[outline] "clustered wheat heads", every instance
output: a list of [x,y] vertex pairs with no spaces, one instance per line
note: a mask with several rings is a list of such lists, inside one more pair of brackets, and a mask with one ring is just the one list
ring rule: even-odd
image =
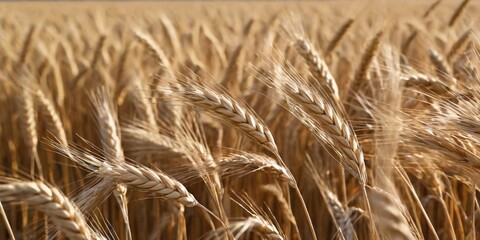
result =
[[445,1],[433,0],[426,2],[382,3],[355,4],[314,2],[302,3],[141,3],[79,3],[39,4],[1,3],[0,12],[0,160],[0,235],[15,239],[200,239],[388,239],[477,239],[480,233],[478,190],[480,175],[480,55],[478,49],[478,2],[466,0]]

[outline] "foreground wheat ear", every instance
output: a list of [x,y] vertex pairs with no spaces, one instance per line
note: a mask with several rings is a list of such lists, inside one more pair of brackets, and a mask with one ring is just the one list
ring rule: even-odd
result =
[[360,146],[356,136],[344,116],[340,115],[343,109],[335,109],[335,105],[322,96],[322,93],[308,85],[302,77],[293,73],[286,72],[286,70],[279,66],[274,66],[275,76],[269,83],[277,89],[281,95],[288,101],[292,111],[299,120],[312,129],[313,133],[318,137],[318,139],[324,142],[334,149],[341,157],[340,162],[351,174],[357,178],[362,185],[366,184],[367,178],[363,152]]
[[[153,170],[149,168],[138,165],[134,165],[126,162],[110,161],[106,161],[100,157],[97,157],[75,146],[69,148],[58,143],[51,141],[49,144],[56,150],[75,161],[88,170],[96,174],[100,177],[109,179],[113,182],[124,184],[128,187],[143,192],[147,192],[162,199],[180,203],[188,207],[197,206],[198,202],[191,193],[189,193],[185,186],[175,179],[158,170]],[[65,154],[70,152],[70,155]]]
[[61,191],[56,188],[39,181],[24,181],[13,179],[8,179],[8,183],[4,183],[0,184],[0,200],[6,202],[26,202],[34,208],[43,212],[53,220],[54,225],[60,229],[68,238],[82,240],[105,239],[104,237],[95,232],[90,229],[84,216],[76,206]]

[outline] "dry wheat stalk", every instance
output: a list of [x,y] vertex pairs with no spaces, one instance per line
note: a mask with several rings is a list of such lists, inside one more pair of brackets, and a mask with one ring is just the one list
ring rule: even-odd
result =
[[98,239],[103,239],[103,237],[98,235],[90,229],[83,215],[77,207],[59,190],[44,183],[37,181],[30,182],[14,180],[0,185],[0,199],[3,201],[24,201],[51,217],[56,227],[58,227],[68,238],[81,240]]

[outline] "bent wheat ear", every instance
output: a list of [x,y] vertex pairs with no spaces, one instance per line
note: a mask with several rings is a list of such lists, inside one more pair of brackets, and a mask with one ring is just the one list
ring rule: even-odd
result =
[[448,95],[452,94],[453,91],[446,85],[442,82],[435,78],[430,77],[426,75],[418,73],[414,73],[416,74],[409,74],[400,77],[401,81],[403,81],[405,85],[405,87],[416,87],[420,86],[428,89],[434,93],[441,95]]
[[103,163],[98,170],[98,174],[110,177],[116,182],[122,183],[136,190],[155,194],[166,200],[176,201],[186,206],[190,207],[198,205],[198,203],[194,197],[181,183],[165,174],[158,171],[155,171],[149,168],[127,164],[113,164]]
[[39,87],[34,93],[42,114],[46,120],[47,128],[53,131],[55,137],[64,145],[68,145],[68,141],[63,124],[53,104],[50,99],[46,97],[42,90]]
[[336,82],[323,59],[321,59],[319,55],[312,47],[309,43],[302,39],[297,39],[295,46],[298,52],[306,61],[313,76],[319,81],[320,85],[326,89],[331,92],[333,98],[337,101],[339,101],[339,92],[338,87]]
[[327,101],[323,98],[321,93],[310,87],[300,76],[287,73],[278,65],[275,70],[277,75],[271,82],[288,102],[291,109],[299,120],[312,129],[317,138],[331,146],[339,155],[342,159],[340,162],[349,172],[359,180],[362,185],[366,184],[367,178],[363,152],[356,136],[354,132],[344,117],[337,111],[342,109],[335,109],[332,104]]
[[[137,166],[124,162],[113,161],[111,162],[104,161],[76,147],[72,147],[69,151],[71,154],[69,157],[87,169],[95,173],[101,177],[109,179],[118,184],[124,184],[128,187],[138,191],[151,193],[165,200],[169,200],[177,202],[189,207],[199,205],[199,204],[191,193],[189,193],[185,186],[175,179],[158,170],[156,171],[149,168],[138,165]],[[51,146],[64,153],[65,151],[65,147],[51,141]]]
[[113,159],[108,161],[116,161],[123,162],[124,160],[123,150],[121,145],[120,134],[117,125],[118,120],[114,113],[113,108],[106,89],[105,88],[101,88],[96,91],[90,95],[90,98],[95,111],[95,115],[97,123],[99,127],[101,138],[102,145],[105,152],[108,156],[113,156]]
[[272,134],[263,122],[251,109],[237,101],[229,95],[205,86],[202,86],[198,83],[193,81],[187,82],[183,81],[179,81],[181,87],[171,87],[166,90],[167,94],[184,101],[187,104],[202,110],[216,118],[232,126],[237,128],[260,144],[263,147],[275,154],[278,154],[278,149]]
[[376,35],[369,43],[365,51],[362,56],[360,63],[355,73],[355,77],[352,83],[351,82],[350,91],[354,91],[353,87],[357,87],[357,85],[362,83],[367,77],[370,66],[378,51],[380,46],[383,34],[382,30],[376,34]]
[[272,175],[283,181],[287,181],[292,187],[296,187],[296,182],[289,173],[287,169],[280,165],[273,159],[267,156],[250,153],[244,154],[234,154],[225,158],[221,159],[218,163],[219,172],[224,176],[228,176],[241,175],[257,171],[262,171]]
[[0,184],[0,201],[24,201],[51,217],[54,223],[67,237],[71,239],[86,240],[104,238],[91,231],[84,217],[78,208],[59,190],[44,183],[37,181],[28,182],[16,181],[15,182],[6,184]]

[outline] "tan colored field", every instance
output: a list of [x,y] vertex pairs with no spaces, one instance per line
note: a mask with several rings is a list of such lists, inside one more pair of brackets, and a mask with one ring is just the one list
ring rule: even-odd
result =
[[74,2],[70,3],[40,2],[0,3],[0,202],[0,239],[418,239],[480,239],[480,207],[477,200],[480,182],[480,67],[478,33],[480,6],[476,1],[432,1],[378,1],[278,2]]

